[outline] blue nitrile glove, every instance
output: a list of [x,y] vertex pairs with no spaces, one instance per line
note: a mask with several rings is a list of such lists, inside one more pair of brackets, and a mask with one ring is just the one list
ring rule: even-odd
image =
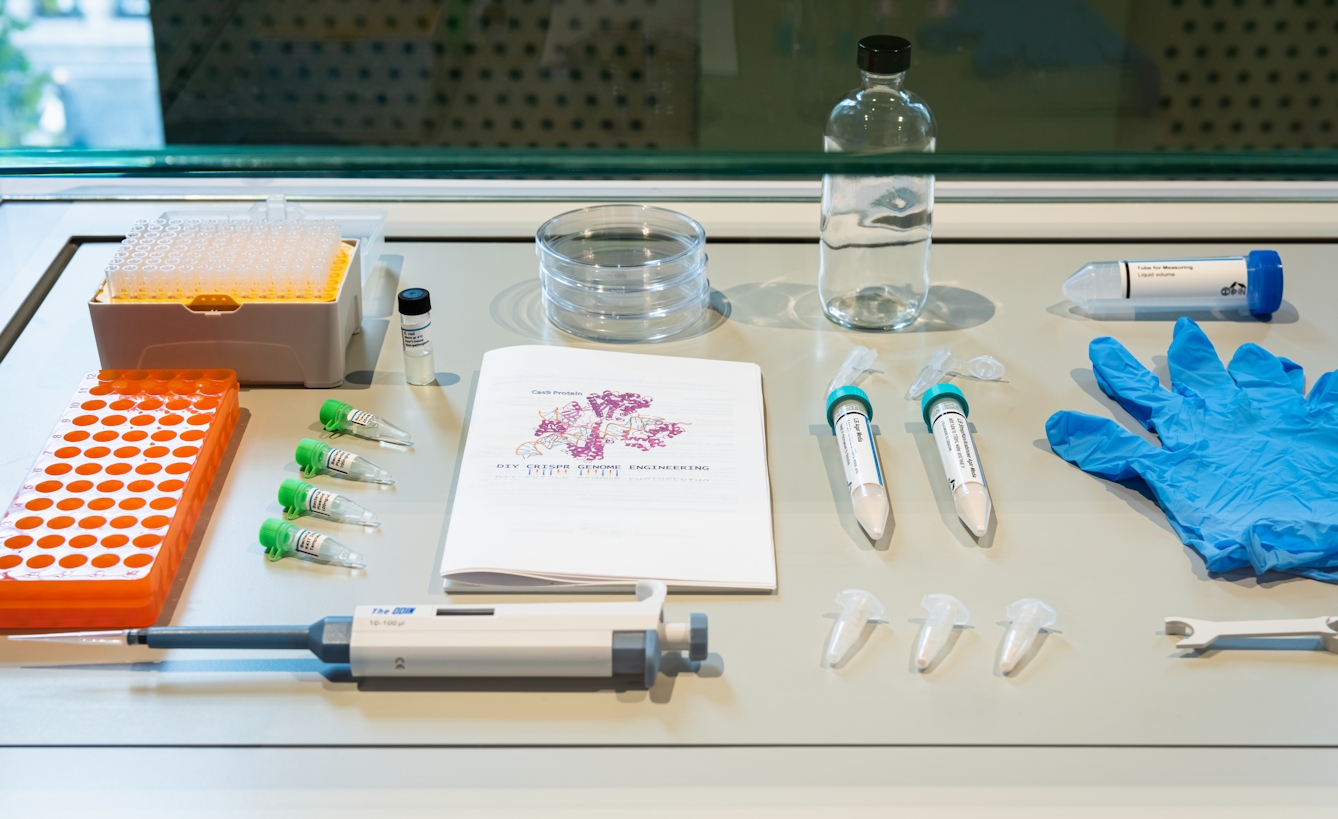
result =
[[1203,555],[1208,569],[1217,573],[1250,565],[1256,573],[1280,571],[1338,583],[1338,380],[1333,372],[1321,376],[1305,399],[1302,368],[1250,342],[1240,347],[1225,370],[1209,340],[1193,320],[1180,318],[1167,356],[1173,388],[1170,392],[1118,342],[1106,336],[1092,341],[1089,352],[1098,385],[1146,428],[1160,435],[1162,447],[1154,446],[1109,420],[1067,410],[1054,414],[1045,425],[1053,452],[1086,471],[1114,481],[1140,477],[1145,479],[1181,540]]

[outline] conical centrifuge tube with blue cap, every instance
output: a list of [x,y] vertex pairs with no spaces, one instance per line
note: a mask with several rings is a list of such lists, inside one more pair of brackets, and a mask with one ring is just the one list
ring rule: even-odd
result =
[[828,666],[834,666],[846,655],[858,640],[865,625],[871,620],[878,620],[882,618],[884,611],[882,604],[869,592],[857,589],[850,589],[837,594],[836,601],[842,608],[828,642],[825,658]]
[[837,438],[848,488],[856,520],[875,542],[883,535],[890,507],[870,423],[872,415],[872,406],[867,394],[854,384],[859,382],[877,354],[874,350],[857,346],[850,353],[829,386],[826,401],[826,413],[829,424]]
[[1011,622],[1005,634],[999,661],[999,670],[1006,675],[1011,673],[1030,649],[1042,629],[1048,628],[1056,622],[1057,616],[1056,610],[1040,600],[1023,597],[1008,606],[1006,613]]
[[969,622],[970,614],[966,607],[956,598],[947,594],[929,594],[923,598],[922,605],[928,612],[917,639],[915,650],[915,662],[917,669],[922,671],[928,668],[943,650],[955,628],[964,626]]
[[345,433],[364,438],[408,445],[413,443],[409,433],[378,417],[365,411],[356,409],[345,402],[329,399],[322,404],[319,413],[320,421],[328,431]]
[[1244,256],[1202,258],[1091,262],[1074,274],[1063,285],[1063,295],[1085,312],[1096,318],[1132,318],[1138,311],[1157,312],[1232,311],[1267,317],[1280,308],[1283,291],[1283,269],[1279,254],[1271,250],[1255,250]]
[[365,564],[358,553],[344,546],[328,536],[309,530],[300,528],[290,523],[270,517],[262,525],[259,532],[259,540],[269,560],[273,562],[290,555],[314,562],[340,566],[355,569],[364,569]]
[[289,477],[283,481],[278,491],[278,501],[283,508],[285,518],[292,520],[304,514],[309,514],[336,522],[379,527],[380,523],[371,512],[350,499],[327,490],[321,490],[311,484]]
[[323,472],[348,479],[393,485],[394,481],[389,472],[376,466],[366,459],[353,453],[338,449],[310,438],[304,438],[298,445],[294,457],[301,470],[302,476],[308,478]]
[[922,398],[922,416],[929,430],[934,436],[958,516],[976,538],[986,535],[992,511],[991,499],[967,418],[969,407],[964,395],[955,385],[939,384],[927,391]]
[[933,351],[929,359],[919,372],[906,394],[907,401],[917,399],[930,388],[939,383],[949,374],[963,374],[979,380],[994,381],[1001,379],[1005,371],[1004,365],[992,356],[984,355],[964,361],[954,356],[951,351],[943,347]]

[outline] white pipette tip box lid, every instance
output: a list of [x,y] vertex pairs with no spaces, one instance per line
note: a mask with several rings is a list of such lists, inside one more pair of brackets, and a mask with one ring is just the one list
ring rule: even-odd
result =
[[[299,384],[312,388],[336,387],[344,381],[346,345],[361,326],[364,272],[371,268],[383,243],[385,212],[335,212],[311,214],[277,196],[246,210],[229,209],[167,212],[152,223],[137,225],[109,266],[108,275],[88,305],[102,367],[112,369],[224,368],[234,370],[241,384]],[[295,271],[294,260],[315,259],[320,272],[305,279]],[[161,262],[146,276],[143,261]],[[329,251],[327,268],[317,256]],[[329,237],[337,222],[337,236]]]

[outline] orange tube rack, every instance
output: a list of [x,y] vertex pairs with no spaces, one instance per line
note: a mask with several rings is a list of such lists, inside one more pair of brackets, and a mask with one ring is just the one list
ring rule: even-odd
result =
[[122,628],[150,626],[158,618],[239,415],[237,379],[233,370],[102,371],[87,375],[0,522],[0,628]]

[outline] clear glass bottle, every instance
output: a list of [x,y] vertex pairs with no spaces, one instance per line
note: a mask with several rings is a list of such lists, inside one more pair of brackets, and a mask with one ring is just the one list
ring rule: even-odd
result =
[[429,292],[422,288],[410,288],[398,293],[398,304],[400,315],[406,380],[409,385],[430,385],[436,378],[431,331],[431,305]]
[[[823,181],[819,289],[824,311],[830,320],[853,329],[896,330],[909,326],[918,318],[928,296],[934,177],[929,175],[895,175],[891,176],[827,175]],[[899,37],[880,34],[860,40],[857,59],[863,84],[834,107],[825,128],[824,151],[871,153],[902,151],[934,152],[936,123],[926,103],[902,87],[911,57],[911,42]]]

